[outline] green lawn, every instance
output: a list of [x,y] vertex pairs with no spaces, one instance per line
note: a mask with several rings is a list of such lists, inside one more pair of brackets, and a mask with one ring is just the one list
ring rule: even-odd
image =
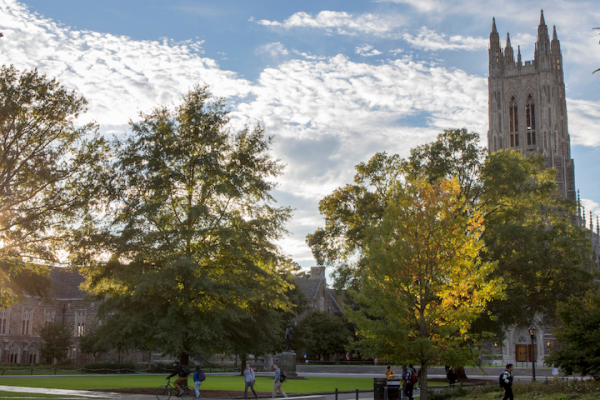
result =
[[[0,385],[45,388],[68,389],[78,390],[95,389],[144,388],[153,388],[165,384],[165,376],[132,376],[114,377],[92,376],[82,376],[80,377],[69,377],[25,378],[0,379]],[[292,393],[302,393],[334,391],[336,387],[341,391],[360,389],[360,390],[373,389],[373,380],[369,378],[323,378],[319,377],[302,380],[289,380],[284,383],[284,391]],[[244,390],[244,385],[243,377],[221,376],[209,376],[203,384],[201,389],[210,390]],[[260,391],[271,391],[273,386],[273,378],[257,377],[256,389]]]
[[[19,400],[72,400],[84,400],[84,397],[76,397],[60,395],[52,395],[40,393],[28,393],[12,392],[0,391],[0,399],[6,400],[10,399]],[[89,400],[89,398],[85,398],[85,400]]]

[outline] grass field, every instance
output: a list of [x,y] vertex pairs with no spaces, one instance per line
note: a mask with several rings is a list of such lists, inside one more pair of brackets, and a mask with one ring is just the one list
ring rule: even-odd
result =
[[[0,379],[0,385],[43,388],[70,389],[76,390],[97,389],[146,388],[154,388],[165,384],[165,376],[126,376],[120,377],[82,376],[78,377],[20,378]],[[319,377],[302,380],[289,380],[284,383],[284,391],[292,393],[304,393],[334,391],[336,387],[341,391],[360,389],[365,390],[373,388],[373,380],[369,378],[323,378]],[[244,390],[244,385],[243,377],[221,376],[209,376],[200,388],[207,390]],[[271,391],[273,386],[273,378],[257,377],[255,389],[261,391]]]
[[[0,385],[42,388],[69,389],[75,390],[108,389],[141,388],[154,388],[165,384],[165,376],[125,376],[115,377],[93,376],[61,377],[20,378],[0,379]],[[373,380],[369,378],[350,378],[313,377],[302,380],[287,380],[283,386],[284,391],[291,393],[333,392],[337,387],[339,391],[368,390],[373,390]],[[212,376],[208,375],[200,390],[244,390],[244,385],[243,377],[233,376]],[[269,377],[257,377],[255,389],[259,391],[271,391],[273,387],[273,379]],[[192,381],[190,377],[188,384]],[[436,383],[428,383],[431,385]]]

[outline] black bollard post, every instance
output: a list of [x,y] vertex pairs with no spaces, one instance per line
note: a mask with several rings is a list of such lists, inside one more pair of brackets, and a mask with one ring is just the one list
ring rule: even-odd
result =
[[356,400],[359,400],[359,390],[357,387],[356,392]]
[[338,388],[335,388],[335,400],[338,400]]

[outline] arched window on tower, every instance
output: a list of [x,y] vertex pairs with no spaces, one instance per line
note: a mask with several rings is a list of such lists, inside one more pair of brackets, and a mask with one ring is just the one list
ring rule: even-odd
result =
[[518,130],[518,111],[517,102],[515,96],[512,96],[509,103],[509,131],[511,132],[510,137],[510,147],[518,147],[519,143]]
[[535,125],[535,106],[533,97],[530,93],[527,98],[526,107],[526,114],[527,136],[527,145],[531,146],[536,144]]

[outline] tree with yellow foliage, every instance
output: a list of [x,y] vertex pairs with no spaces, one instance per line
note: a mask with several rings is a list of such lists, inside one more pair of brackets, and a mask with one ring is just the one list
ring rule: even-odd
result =
[[379,224],[367,230],[363,246],[365,266],[361,273],[362,290],[355,292],[356,308],[347,316],[357,325],[362,344],[380,354],[386,354],[391,361],[406,363],[412,362],[421,366],[421,400],[427,400],[427,367],[440,360],[447,360],[460,352],[463,344],[468,341],[470,324],[484,311],[488,302],[502,295],[503,285],[500,279],[490,279],[496,263],[481,261],[480,256],[485,247],[482,238],[484,230],[482,214],[469,206],[461,192],[458,180],[444,179],[430,183],[423,179],[400,179],[390,186],[387,196],[388,201]]

